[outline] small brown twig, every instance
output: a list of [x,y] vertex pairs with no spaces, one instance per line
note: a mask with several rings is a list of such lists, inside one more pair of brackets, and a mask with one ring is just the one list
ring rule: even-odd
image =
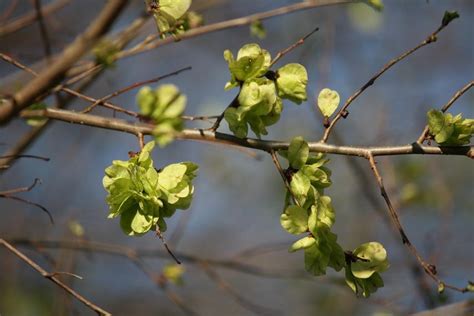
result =
[[[441,109],[442,112],[445,113],[461,96],[471,88],[474,86],[474,81],[471,81],[463,87],[456,92],[452,97]],[[429,127],[430,126],[426,125],[423,131],[417,140],[417,144],[422,144],[427,138],[429,135]]]
[[48,215],[50,221],[54,226],[54,220],[51,214],[48,209],[41,205],[37,203],[32,202],[23,198],[22,198],[12,195],[18,193],[31,191],[38,183],[41,183],[40,179],[36,178],[33,183],[33,184],[27,187],[22,187],[8,190],[4,191],[0,191],[0,198],[8,199],[17,201],[34,206],[39,208]]
[[0,159],[12,159],[27,158],[36,159],[46,161],[50,161],[50,158],[36,155],[21,154],[19,155],[8,155],[0,156]]
[[270,66],[271,67],[272,66],[281,59],[285,55],[304,43],[306,39],[307,39],[320,29],[317,27],[301,38],[293,44],[285,49],[278,52],[274,59],[271,61]]
[[[152,83],[155,83],[159,81],[179,74],[182,72],[193,69],[189,66],[188,66],[164,75],[159,76],[152,79],[147,80],[135,83],[123,88],[116,91],[108,95],[96,100],[96,101],[81,112],[82,113],[88,113],[98,105],[102,105],[108,107],[104,102],[108,100],[124,93],[141,86]],[[117,110],[115,107],[112,109]]]
[[217,116],[217,118],[212,127],[207,130],[214,132],[219,128],[221,122],[224,118],[225,115],[225,111],[229,108],[233,107],[235,108],[239,107],[239,103],[238,99],[240,92],[239,90],[239,94],[236,95],[236,96],[231,102],[219,116]]
[[156,234],[159,238],[163,244],[165,248],[169,254],[175,261],[177,264],[181,264],[181,261],[179,260],[178,259],[171,250],[166,242],[166,241],[161,231],[157,224],[156,229]]
[[394,226],[398,231],[402,239],[402,243],[406,245],[409,250],[417,260],[419,264],[428,275],[439,284],[443,284],[447,288],[463,293],[468,292],[468,288],[461,288],[451,285],[447,284],[440,279],[437,275],[437,270],[435,266],[426,262],[422,257],[416,247],[412,244],[404,230],[400,220],[400,217],[398,212],[394,207],[388,195],[383,183],[383,179],[376,165],[377,163],[375,160],[373,155],[370,152],[366,158],[368,159],[371,169],[378,184],[381,194],[385,201],[389,211],[390,217]]
[[2,244],[10,251],[42,275],[42,276],[56,284],[63,289],[68,293],[73,296],[81,302],[86,306],[95,312],[101,315],[112,315],[110,313],[93,303],[77,292],[64,283],[56,277],[55,273],[50,273],[48,272],[12,245],[3,239],[0,238],[0,244]]
[[419,44],[413,48],[407,51],[389,62],[365,83],[362,87],[349,97],[341,109],[339,110],[334,118],[326,129],[322,138],[321,142],[325,143],[328,139],[332,130],[337,122],[342,118],[346,118],[349,113],[347,110],[353,101],[363,93],[366,89],[374,84],[376,80],[392,67],[399,62],[415,52],[416,51],[421,48],[437,41],[437,36],[449,23],[443,23],[423,41]]
[[285,186],[290,194],[295,205],[300,206],[299,202],[298,201],[294,195],[291,189],[290,183],[280,163],[276,153],[275,150],[271,150],[270,153],[272,160],[280,175],[285,185]]

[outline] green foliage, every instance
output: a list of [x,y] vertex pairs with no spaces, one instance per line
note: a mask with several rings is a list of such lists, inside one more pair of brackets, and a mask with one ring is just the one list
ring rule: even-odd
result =
[[225,112],[224,117],[228,124],[231,131],[239,138],[246,138],[249,126],[258,137],[268,134],[266,127],[274,124],[278,121],[283,108],[282,99],[287,99],[299,104],[307,99],[306,88],[308,79],[306,69],[300,64],[289,64],[282,67],[275,72],[270,70],[271,60],[271,54],[257,44],[246,44],[239,50],[236,58],[228,49],[224,53],[224,58],[228,64],[232,79],[225,86],[225,91],[239,86],[240,89],[236,104],[232,104]]
[[457,11],[445,11],[442,21],[442,26],[444,27],[448,25],[450,23],[455,19],[459,18],[460,16]]
[[95,57],[97,63],[102,65],[107,68],[113,68],[115,65],[116,56],[120,49],[116,43],[112,41],[104,39],[97,44],[92,51]]
[[365,0],[365,3],[377,11],[382,12],[384,8],[384,5],[382,0]]
[[179,90],[175,85],[169,84],[165,84],[153,90],[149,87],[145,87],[141,88],[137,95],[137,102],[140,109],[140,113],[151,120],[156,126],[153,132],[156,141],[160,146],[164,146],[173,141],[175,133],[181,131],[183,128],[183,123],[181,116],[185,109],[187,99],[185,95],[181,94]]
[[386,251],[380,243],[376,242],[370,242],[361,245],[353,251],[351,259],[345,268],[346,272],[346,284],[357,294],[362,294],[363,297],[369,297],[372,293],[376,292],[378,288],[383,287],[383,281],[380,274],[388,269],[389,265]]
[[328,267],[338,271],[346,269],[346,283],[357,293],[361,293],[365,298],[382,286],[383,282],[379,274],[388,268],[387,253],[381,244],[374,242],[363,244],[353,251],[346,254],[337,241],[337,235],[330,231],[335,221],[335,211],[330,197],[323,194],[325,189],[331,185],[331,172],[325,165],[328,161],[323,154],[310,154],[308,145],[303,138],[298,136],[291,141],[288,151],[280,151],[279,153],[288,160],[289,168],[283,173],[289,176],[289,191],[287,196],[293,197],[294,203],[287,197],[285,204],[285,209],[280,218],[281,226],[288,232],[295,235],[304,234],[306,235],[293,243],[289,249],[290,252],[304,250],[305,269],[316,276],[325,275]]
[[318,99],[318,106],[320,110],[325,117],[330,117],[336,110],[339,105],[340,101],[340,97],[337,91],[326,88],[323,88],[319,94]]
[[191,4],[192,0],[145,0],[148,10],[152,12],[158,29],[162,37],[165,37],[167,33],[176,34],[184,30],[183,23],[184,22],[179,20],[185,15]]
[[250,26],[250,31],[251,35],[261,39],[265,38],[267,34],[262,22],[259,20],[255,20],[257,21],[252,22]]
[[168,165],[160,171],[154,168],[151,153],[154,147],[154,142],[149,142],[144,147],[142,151],[127,161],[114,160],[112,165],[105,169],[105,176],[103,180],[103,186],[108,193],[107,200],[110,211],[109,218],[114,218],[120,216],[120,224],[123,231],[130,236],[142,235],[158,226],[161,231],[166,231],[166,224],[164,219],[173,215],[177,209],[187,209],[190,205],[194,190],[192,182],[196,175],[198,166],[190,162],[185,162]]
[[439,145],[465,145],[470,143],[470,140],[474,132],[474,119],[463,119],[461,113],[453,117],[450,113],[444,113],[440,111],[432,109],[427,113],[428,121],[429,131]]
[[168,281],[176,285],[182,285],[183,283],[183,275],[185,271],[185,269],[183,265],[175,264],[167,264],[163,269],[162,274],[166,279]]
[[[47,121],[47,119],[43,117],[31,117],[27,119],[26,118],[26,123],[29,125],[34,127],[42,125]],[[43,110],[47,108],[47,106],[46,104],[41,102],[42,103],[34,103],[27,108],[27,110]]]

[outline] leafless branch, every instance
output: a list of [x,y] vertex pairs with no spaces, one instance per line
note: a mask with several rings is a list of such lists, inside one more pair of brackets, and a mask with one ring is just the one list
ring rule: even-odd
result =
[[437,35],[449,24],[441,24],[441,26],[435,31],[429,35],[426,39],[416,46],[390,61],[378,72],[357,91],[349,97],[341,109],[337,113],[326,129],[322,138],[320,142],[325,142],[327,141],[332,130],[337,122],[342,118],[346,118],[349,112],[347,110],[348,108],[355,99],[363,93],[366,89],[374,84],[376,80],[392,67],[396,64],[421,48],[437,41]]
[[58,279],[54,273],[50,273],[45,270],[31,259],[17,249],[12,245],[3,239],[0,239],[0,244],[2,244],[10,251],[42,275],[42,276],[56,284],[81,302],[86,306],[95,312],[101,315],[111,315],[110,313],[93,303],[74,290],[64,283]]
[[70,68],[109,28],[113,22],[124,8],[128,0],[110,0],[106,5],[95,21],[90,24],[86,31],[64,50],[62,55],[49,67],[37,77],[30,82],[10,99],[7,100],[0,108],[0,125],[4,125],[10,121],[14,115],[31,104],[36,98],[54,86]]
[[422,257],[416,247],[412,244],[404,230],[400,220],[399,214],[393,205],[387,193],[384,185],[383,180],[377,167],[376,162],[373,155],[369,153],[367,158],[376,180],[379,186],[380,192],[385,201],[389,211],[390,217],[394,226],[398,231],[402,239],[402,243],[406,245],[409,250],[417,260],[419,264],[428,275],[439,284],[443,284],[447,288],[464,293],[469,290],[466,288],[460,288],[446,283],[441,280],[437,275],[437,271],[436,266],[426,262]]

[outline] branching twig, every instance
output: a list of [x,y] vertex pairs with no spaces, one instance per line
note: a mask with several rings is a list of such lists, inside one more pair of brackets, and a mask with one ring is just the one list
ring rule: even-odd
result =
[[[448,102],[440,109],[443,113],[447,111],[461,96],[471,88],[474,86],[474,81],[471,81],[466,85],[456,92]],[[429,135],[429,127],[427,124],[419,137],[417,141],[417,143],[422,144],[426,139]]]
[[36,263],[9,243],[3,239],[0,239],[0,244],[3,244],[7,249],[13,253],[18,257],[25,262],[42,275],[42,276],[56,284],[81,302],[86,306],[101,315],[111,315],[110,313],[98,306],[93,303],[74,290],[64,283],[58,279],[54,273],[49,273]]
[[426,262],[421,256],[418,250],[411,242],[407,236],[400,221],[399,213],[397,211],[394,207],[387,193],[384,185],[383,180],[377,167],[376,162],[373,155],[370,152],[367,158],[375,178],[379,186],[381,194],[385,201],[388,208],[391,219],[393,224],[398,231],[401,237],[402,241],[407,247],[417,260],[419,264],[428,275],[439,284],[443,284],[447,288],[464,293],[469,290],[466,288],[460,288],[447,284],[440,279],[437,275],[437,271],[435,266]]
[[359,96],[369,87],[372,86],[377,79],[393,66],[419,49],[425,46],[437,41],[437,37],[438,33],[442,31],[448,24],[442,23],[440,27],[435,31],[428,36],[425,40],[413,48],[407,51],[401,55],[394,59],[389,62],[356,92],[348,98],[344,105],[337,113],[326,129],[322,138],[320,142],[325,142],[327,141],[332,130],[337,122],[342,118],[346,118],[349,113],[347,110],[351,103]]
[[32,205],[39,208],[48,215],[50,221],[54,226],[54,220],[51,214],[48,209],[41,205],[19,197],[12,195],[18,193],[31,191],[38,183],[41,183],[40,179],[36,178],[33,183],[33,184],[27,187],[24,187],[12,189],[4,191],[0,191],[0,198],[9,199],[21,202],[27,204]]
[[[182,72],[192,69],[188,66],[164,75],[156,77],[152,79],[147,80],[135,83],[124,88],[118,90],[112,93],[97,100],[91,105],[82,111],[82,113],[87,113],[91,111],[94,107],[98,105],[102,105],[108,107],[104,102],[119,95],[141,86],[152,83],[155,83],[161,80],[177,75]],[[112,109],[117,110],[116,107]]]
[[12,99],[7,99],[0,108],[0,126],[9,122],[15,114],[31,104],[36,98],[47,91],[55,85],[81,56],[86,53],[91,46],[107,31],[113,22],[124,8],[128,0],[114,0],[108,2],[94,22],[92,22],[83,34],[77,37],[75,41],[64,50],[62,55],[57,58],[53,64],[14,95]]
[[[256,21],[262,21],[270,18],[295,12],[320,7],[341,4],[352,3],[355,1],[349,0],[313,0],[309,1],[303,1],[264,12],[254,14],[247,16],[225,21],[215,23],[194,28],[178,36],[178,40],[182,40],[192,38],[206,34],[231,28],[248,25]],[[164,39],[145,44],[140,43],[128,50],[123,51],[117,55],[117,59],[131,56],[151,50],[171,43],[177,40],[173,37],[169,37]]]

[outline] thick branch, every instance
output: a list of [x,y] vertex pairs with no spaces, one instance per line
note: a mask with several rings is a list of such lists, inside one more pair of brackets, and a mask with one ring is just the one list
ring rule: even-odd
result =
[[66,48],[62,54],[54,63],[17,93],[10,99],[3,103],[0,109],[0,125],[4,125],[10,121],[14,115],[31,104],[37,97],[44,93],[55,85],[78,59],[91,48],[98,39],[108,30],[112,23],[118,16],[128,1],[126,0],[110,0],[96,19],[83,34],[76,38],[76,40]]
[[[408,145],[385,147],[364,147],[338,146],[317,142],[310,142],[309,146],[311,152],[319,152],[333,154],[366,157],[370,154],[374,156],[401,155],[419,154],[436,155],[459,155],[474,158],[474,149],[470,146],[422,146],[416,143]],[[45,110],[23,111],[20,115],[25,118],[36,117],[41,117],[53,119],[81,125],[86,125],[138,135],[140,133],[144,135],[151,135],[154,129],[153,125],[149,124],[129,122],[125,120],[114,118],[109,118],[63,110],[55,109],[43,109]],[[177,134],[176,137],[183,140],[197,140],[215,143],[219,143],[256,149],[268,152],[285,149],[289,147],[288,142],[247,138],[242,139],[229,134],[222,133],[205,130],[197,130],[187,129]]]

